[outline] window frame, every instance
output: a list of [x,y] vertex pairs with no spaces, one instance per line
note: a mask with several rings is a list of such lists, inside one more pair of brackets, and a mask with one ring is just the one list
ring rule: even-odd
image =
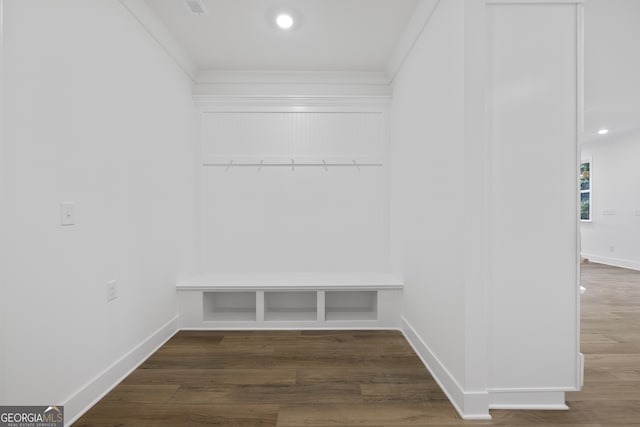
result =
[[[579,218],[581,222],[592,222],[593,202],[593,163],[591,158],[581,159],[579,170],[578,184],[579,188]],[[583,218],[583,211],[582,207],[583,195],[587,195],[588,207],[587,218]],[[587,170],[588,174],[587,178],[588,188],[583,189],[583,165],[588,165]]]

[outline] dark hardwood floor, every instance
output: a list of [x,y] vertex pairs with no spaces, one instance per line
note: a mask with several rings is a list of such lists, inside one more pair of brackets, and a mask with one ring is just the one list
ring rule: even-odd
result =
[[362,426],[377,427],[473,425],[591,427],[640,426],[640,272],[614,268],[588,263],[583,268],[583,285],[588,289],[582,300],[582,351],[586,354],[585,385],[583,392],[566,394],[571,411],[492,411],[493,421],[462,421],[400,333],[393,331],[296,331],[272,332],[180,332],[73,425],[78,426],[263,426],[296,427]]

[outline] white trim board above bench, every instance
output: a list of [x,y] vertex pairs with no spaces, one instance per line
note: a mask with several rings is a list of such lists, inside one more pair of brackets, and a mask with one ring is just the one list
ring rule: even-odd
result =
[[180,278],[177,284],[180,325],[181,329],[343,329],[358,328],[365,329],[398,328],[400,323],[401,296],[403,284],[399,279],[389,274],[365,272],[361,273],[351,272],[345,273],[230,273],[199,274]]
[[226,290],[249,289],[273,290],[278,289],[307,289],[311,288],[322,289],[402,289],[403,285],[402,281],[390,274],[366,272],[349,272],[345,273],[223,273],[199,274],[183,277],[178,280],[177,290]]

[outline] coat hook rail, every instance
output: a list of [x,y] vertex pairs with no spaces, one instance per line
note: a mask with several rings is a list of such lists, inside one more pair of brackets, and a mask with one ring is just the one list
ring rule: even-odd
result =
[[359,171],[366,167],[379,167],[384,166],[384,162],[373,160],[364,160],[360,161],[355,159],[349,160],[308,160],[304,159],[272,160],[259,159],[253,160],[237,160],[222,159],[219,161],[204,161],[201,166],[208,167],[222,167],[227,172],[238,167],[255,167],[260,171],[267,167],[290,167],[291,171],[295,171],[297,167],[321,167],[328,172],[330,167],[350,167],[355,168]]

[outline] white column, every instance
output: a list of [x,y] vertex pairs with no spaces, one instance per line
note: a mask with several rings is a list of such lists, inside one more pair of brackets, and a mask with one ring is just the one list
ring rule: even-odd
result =
[[577,271],[578,260],[577,143],[580,57],[581,1],[506,1],[487,1],[487,54],[489,82],[487,96],[487,120],[491,169],[489,208],[491,216],[489,239],[490,316],[489,321],[490,338],[489,389],[492,408],[565,409],[564,392],[579,388],[579,335]]

